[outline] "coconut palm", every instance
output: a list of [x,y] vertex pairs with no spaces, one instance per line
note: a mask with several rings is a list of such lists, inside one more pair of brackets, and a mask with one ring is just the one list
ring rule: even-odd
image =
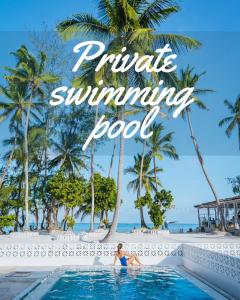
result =
[[79,146],[79,138],[77,134],[76,133],[66,132],[61,132],[60,135],[59,139],[57,141],[53,141],[53,148],[56,155],[51,161],[50,164],[50,168],[52,168],[57,167],[62,169],[65,173],[69,175],[80,174],[80,169],[86,169],[86,166],[84,160],[87,156],[83,154],[80,147]]
[[148,139],[146,145],[147,143],[147,146],[150,150],[148,155],[152,156],[154,166],[155,174],[155,183],[156,191],[158,191],[157,170],[157,166],[156,161],[157,159],[162,160],[164,156],[166,156],[173,159],[178,159],[178,155],[175,148],[172,144],[173,134],[175,133],[171,132],[166,134],[164,134],[164,127],[161,123],[157,124],[155,121],[150,127],[148,131],[153,133]]
[[50,73],[45,72],[46,62],[46,55],[40,51],[39,60],[31,54],[25,46],[21,46],[13,55],[17,58],[17,68],[15,69],[7,68],[11,75],[6,76],[6,79],[15,83],[22,83],[27,85],[29,95],[26,115],[25,122],[25,128],[24,132],[25,140],[25,190],[25,202],[26,224],[25,229],[28,230],[29,226],[29,215],[28,211],[29,203],[29,185],[28,174],[29,168],[28,145],[28,130],[29,126],[32,107],[35,98],[38,97],[44,98],[44,94],[43,85],[53,83],[58,81],[58,77]]
[[[201,109],[206,109],[205,104],[199,99],[199,95],[205,94],[209,92],[214,92],[210,89],[203,89],[198,87],[199,79],[206,73],[197,74],[193,73],[194,69],[189,66],[184,70],[183,68],[180,72],[180,76],[176,87],[180,90],[187,87],[194,87],[194,90],[192,94],[194,101],[195,106]],[[194,148],[202,170],[208,184],[212,192],[218,207],[219,212],[220,212],[222,228],[226,230],[223,211],[221,210],[219,199],[205,167],[203,158],[201,154],[197,140],[193,130],[191,119],[191,107],[187,106],[182,112],[183,119],[187,118],[187,121],[190,133],[190,136],[192,140]]]
[[[27,85],[19,82],[18,84],[8,81],[8,85],[5,87],[0,85],[0,93],[4,98],[4,100],[0,101],[0,118],[1,122],[6,121],[4,120],[9,120],[9,124],[10,132],[13,132],[14,136],[14,142],[12,145],[12,149],[7,159],[6,165],[2,173],[0,180],[0,189],[7,173],[7,171],[11,163],[16,146],[18,129],[22,127],[23,123],[24,117],[26,117],[28,93]],[[31,116],[37,120],[39,120],[38,114],[41,110],[44,104],[40,101],[35,101],[32,106]]]
[[226,134],[229,138],[236,127],[238,131],[238,137],[239,151],[240,149],[240,95],[239,95],[236,100],[235,103],[231,103],[230,101],[226,100],[224,102],[225,106],[226,106],[230,113],[230,116],[227,117],[223,119],[219,122],[219,126],[221,127],[226,124],[227,126],[226,130]]
[[[158,25],[174,13],[178,12],[179,8],[173,0],[156,0],[152,1],[140,0],[117,0],[113,1],[103,0],[97,0],[98,6],[99,20],[91,15],[83,13],[76,14],[59,24],[57,28],[61,35],[67,39],[75,37],[84,34],[94,36],[107,42],[106,53],[119,53],[123,47],[127,47],[129,54],[137,52],[143,55],[147,53],[154,53],[155,46],[162,46],[168,43],[174,51],[179,51],[183,49],[195,48],[199,47],[200,43],[193,39],[181,35],[171,34],[155,33],[155,26]],[[116,231],[119,215],[121,199],[124,146],[123,135],[120,136],[117,190],[117,202],[111,227],[104,241],[109,241]],[[125,87],[129,86],[129,81],[138,83],[139,73],[130,71],[124,74],[115,74],[106,81],[112,85],[117,84]],[[121,106],[120,120],[124,122],[124,112],[125,108]],[[95,67],[94,61],[91,68]],[[107,73],[105,69],[103,73]]]
[[[155,177],[158,173],[163,171],[163,169],[159,168],[154,169],[150,169],[151,165],[151,156],[146,154],[143,161],[143,165],[141,170],[142,156],[138,153],[134,158],[134,163],[133,167],[129,167],[124,170],[125,174],[128,174],[134,176],[135,178],[128,183],[127,188],[128,190],[132,190],[137,193],[137,198],[141,197],[140,193],[140,189],[144,188],[145,192],[151,193],[152,191],[156,191],[156,185],[155,187],[156,179]],[[140,211],[141,227],[145,227],[146,228],[147,226],[144,219],[143,209],[141,206]],[[158,179],[157,180],[158,185],[162,185]],[[142,184],[142,187],[140,187],[140,184]],[[141,179],[140,181],[140,177],[142,177]]]
[[[18,181],[17,188],[16,186],[18,196],[16,200],[18,204],[23,200],[20,196],[24,191],[23,183],[24,181],[24,167],[25,161],[24,142],[25,138],[24,137],[24,130],[20,129],[16,129],[17,131],[16,137],[11,137],[3,141],[3,145],[9,147],[13,147],[15,143],[15,150],[12,158],[14,161],[14,175]],[[30,166],[29,177],[29,181],[32,182],[38,178],[39,178],[39,172],[35,172],[36,165],[40,162],[40,156],[41,146],[43,145],[44,135],[44,130],[40,127],[35,126],[29,128],[28,137],[29,142],[31,146],[29,153],[29,161],[31,162]],[[5,158],[9,157],[11,150],[5,153]],[[23,215],[22,220],[23,223],[26,222],[26,216]],[[36,199],[33,200],[32,204],[34,204]],[[25,206],[21,204],[22,208]]]
[[14,136],[14,141],[9,155],[6,160],[6,164],[1,175],[0,182],[0,190],[7,174],[7,170],[9,169],[14,153],[16,147],[17,139],[17,128],[21,126],[24,114],[26,114],[26,100],[25,102],[26,94],[26,86],[21,84],[22,85],[16,85],[9,82],[7,87],[0,86],[0,91],[1,95],[6,99],[0,102],[0,118],[1,122],[6,121],[4,120],[9,119],[9,128],[10,132],[13,132]]

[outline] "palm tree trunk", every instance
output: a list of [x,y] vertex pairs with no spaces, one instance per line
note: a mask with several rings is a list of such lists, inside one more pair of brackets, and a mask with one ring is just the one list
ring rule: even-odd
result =
[[53,207],[53,215],[54,229],[58,229],[59,228],[58,223],[58,208],[57,207]]
[[238,138],[239,148],[239,152],[240,150],[240,123],[238,123]]
[[41,226],[40,227],[42,231],[44,229],[44,225],[46,216],[45,217],[46,208],[43,208],[42,213],[42,217]]
[[104,219],[104,211],[103,209],[100,213],[100,217],[99,228],[98,226],[99,229],[104,228],[103,217]]
[[38,230],[39,216],[38,210],[36,207],[35,212],[35,218],[36,230]]
[[32,103],[32,92],[29,101],[27,112],[26,119],[24,134],[24,143],[25,161],[24,165],[25,181],[25,230],[29,230],[29,180],[28,176],[29,166],[29,162],[28,143],[28,131],[30,119],[30,115]]
[[18,223],[19,213],[19,209],[18,206],[15,210],[15,215],[14,230],[15,232],[18,231]]
[[107,223],[109,222],[108,213],[107,209],[105,212],[105,216]]
[[192,141],[201,167],[208,184],[212,192],[220,212],[221,221],[222,229],[226,230],[225,218],[224,217],[219,200],[214,187],[209,177],[205,168],[203,159],[198,146],[196,139],[194,135],[192,126],[191,122],[190,113],[188,109],[187,110],[187,116],[188,124],[191,136]]
[[[89,231],[92,232],[94,231],[94,207],[95,201],[94,196],[95,198],[94,191],[94,153],[95,141],[94,138],[92,142],[91,153],[91,212],[90,227]],[[95,125],[96,127],[98,116],[98,106],[96,106],[95,121]]]
[[156,192],[158,192],[158,188],[157,177],[157,173],[156,169],[157,171],[156,166],[156,159],[157,158],[153,157],[154,167],[154,174],[155,178]]
[[[143,146],[142,154],[141,159],[140,170],[139,187],[139,194],[138,198],[141,197],[142,185],[143,185],[142,180],[143,182],[143,167],[145,155],[146,141],[146,139],[144,139]],[[140,214],[141,226],[143,228],[147,228],[147,226],[145,222],[144,217],[143,209],[141,206],[140,210]]]
[[[120,209],[121,201],[122,180],[123,174],[124,154],[124,140],[123,135],[121,132],[120,141],[120,147],[119,158],[118,169],[117,188],[117,194],[116,205],[115,209],[112,223],[110,229],[108,233],[105,237],[102,242],[110,242],[116,232],[118,223]],[[124,121],[124,107],[121,108],[121,113],[120,120]]]
[[50,232],[53,228],[52,217],[52,212],[53,208],[49,206],[47,206],[47,214],[46,218],[47,224],[47,228]]
[[3,171],[2,175],[0,179],[0,190],[4,181],[4,179],[7,174],[7,172],[11,163],[13,156],[16,146],[17,140],[17,135],[16,133],[14,141],[14,145],[13,146],[10,154],[6,163],[6,165]]
[[142,185],[143,185],[142,181],[143,177],[143,167],[145,155],[146,141],[146,139],[144,139],[142,153],[141,160],[140,169],[140,173],[139,188],[139,197],[141,197]]
[[110,165],[109,170],[108,176],[109,178],[112,177],[112,173],[113,163],[115,155],[116,145],[116,139],[114,139],[113,152],[112,153]]

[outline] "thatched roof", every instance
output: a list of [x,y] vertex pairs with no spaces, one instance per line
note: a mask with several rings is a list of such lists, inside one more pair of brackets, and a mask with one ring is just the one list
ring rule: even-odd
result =
[[[232,197],[223,199],[219,199],[221,206],[224,206],[224,204],[229,204],[229,206],[233,206],[235,202],[236,203],[240,203],[240,196],[234,196],[236,197]],[[217,202],[215,201],[210,201],[212,202],[207,202],[195,205],[194,207],[197,208],[216,208],[217,206]]]

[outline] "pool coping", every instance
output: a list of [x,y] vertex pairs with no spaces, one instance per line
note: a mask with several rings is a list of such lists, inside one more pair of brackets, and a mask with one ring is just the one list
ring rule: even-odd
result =
[[[13,300],[39,300],[50,291],[55,284],[66,271],[75,271],[87,270],[91,271],[104,270],[108,270],[125,268],[127,267],[115,266],[69,266],[63,266],[56,269],[41,280],[36,281],[29,287],[21,293],[22,294],[17,297]],[[169,268],[175,271],[184,278],[189,281],[209,296],[216,300],[236,300],[234,298],[218,288],[210,284],[202,278],[182,266],[169,265],[163,266],[144,266],[143,269],[156,270],[156,269]]]

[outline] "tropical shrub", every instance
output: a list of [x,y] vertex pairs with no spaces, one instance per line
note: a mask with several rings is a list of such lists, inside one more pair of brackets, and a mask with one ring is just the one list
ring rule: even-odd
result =
[[151,205],[148,213],[152,222],[153,222],[154,226],[154,228],[159,229],[162,224],[163,226],[164,218],[165,214],[168,209],[172,207],[173,199],[173,195],[172,197],[171,191],[167,191],[163,189],[159,193],[158,191],[154,197],[154,200]]
[[0,232],[3,233],[4,233],[4,229],[5,227],[9,227],[14,226],[15,218],[15,216],[11,214],[11,215],[4,216],[0,216]]
[[75,224],[75,220],[74,217],[70,216],[67,216],[66,219],[67,228],[71,230],[72,230]]

